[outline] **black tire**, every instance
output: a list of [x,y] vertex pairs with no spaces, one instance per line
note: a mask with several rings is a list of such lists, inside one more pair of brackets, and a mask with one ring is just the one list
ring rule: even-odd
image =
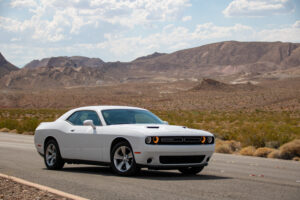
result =
[[[140,170],[139,165],[138,167],[135,161],[134,154],[131,147],[129,143],[125,141],[122,141],[113,146],[111,153],[111,167],[114,173],[118,174],[116,175],[127,176],[132,176],[138,173]],[[123,155],[122,150],[123,146],[125,149],[125,155]],[[116,158],[115,155],[118,156],[119,154],[120,158],[121,159],[114,159]],[[126,161],[129,164],[127,165],[126,166]],[[130,167],[126,167],[129,166],[130,164]],[[124,162],[123,163],[123,164],[120,163]],[[128,157],[125,156],[127,155]],[[131,151],[131,155],[130,153]]]
[[[47,168],[47,169],[52,170],[57,170],[62,169],[65,163],[61,156],[58,144],[57,143],[55,140],[50,140],[46,143],[44,151],[44,161]],[[54,155],[55,153],[55,158],[49,160],[49,156]],[[54,152],[50,153],[50,150]],[[50,161],[51,160],[53,161]]]
[[195,175],[202,171],[204,169],[203,165],[202,167],[191,167],[181,168],[177,169],[183,174],[190,175]]

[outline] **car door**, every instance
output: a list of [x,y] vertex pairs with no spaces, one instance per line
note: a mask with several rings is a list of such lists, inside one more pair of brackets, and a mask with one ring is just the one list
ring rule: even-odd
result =
[[[67,141],[68,141],[66,145],[70,147],[69,149],[74,152],[70,153],[72,159],[86,160],[91,161],[102,161],[102,152],[101,148],[103,147],[103,139],[101,133],[102,128],[102,124],[96,111],[92,110],[81,110],[74,112],[68,119],[67,117],[67,122],[71,123],[70,129],[67,134]],[[83,123],[86,120],[92,120],[96,128],[94,130],[92,126],[84,126]]]

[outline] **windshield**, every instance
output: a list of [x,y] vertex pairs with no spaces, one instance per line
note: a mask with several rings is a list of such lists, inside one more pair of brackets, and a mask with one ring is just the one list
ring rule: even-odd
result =
[[162,121],[156,116],[152,113],[146,110],[130,109],[110,109],[108,110],[104,110],[103,109],[102,114],[107,125],[124,124],[163,124],[163,121]]

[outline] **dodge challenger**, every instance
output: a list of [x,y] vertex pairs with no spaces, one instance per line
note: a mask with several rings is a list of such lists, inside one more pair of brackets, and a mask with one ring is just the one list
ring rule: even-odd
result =
[[119,106],[91,106],[87,107],[82,107],[70,110],[53,122],[42,122],[36,129],[34,138],[35,146],[39,154],[43,156],[46,167],[51,170],[57,170],[63,168],[65,163],[72,164],[87,164],[106,165],[110,166],[115,173],[119,175],[129,176],[137,173],[141,168],[156,169],[178,169],[181,173],[188,174],[197,174],[207,165],[214,151],[215,146],[213,134],[202,130],[193,129],[182,126],[178,126],[170,125],[149,111],[145,109],[135,107]]

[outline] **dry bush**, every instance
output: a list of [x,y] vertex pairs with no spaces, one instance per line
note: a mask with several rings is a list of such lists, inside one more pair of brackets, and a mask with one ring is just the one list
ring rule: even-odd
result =
[[17,133],[19,132],[15,129],[11,130],[10,129],[9,133]]
[[240,152],[238,152],[242,155],[251,156],[253,156],[256,150],[257,149],[253,146],[250,146],[242,148]]
[[1,130],[0,128],[0,132],[7,132],[11,131],[7,128],[2,128]]
[[21,134],[26,135],[34,135],[34,132],[24,132]]
[[230,154],[232,153],[232,151],[229,145],[224,143],[223,144],[217,145],[215,149],[215,152],[219,153],[223,153]]
[[276,150],[272,151],[272,152],[268,154],[267,158],[275,158],[280,159],[281,158],[280,151],[279,150]]
[[296,161],[300,161],[300,157],[294,157],[293,160]]
[[280,147],[280,154],[283,159],[291,159],[295,157],[300,157],[300,139],[296,139],[292,141],[285,144]]
[[265,142],[265,146],[271,148],[275,148],[276,149],[280,147],[280,145],[279,141],[267,141],[269,142]]
[[276,149],[274,149],[266,147],[261,147],[263,148],[259,148],[254,152],[253,156],[262,157],[266,157]]
[[225,141],[217,139],[216,142],[216,150],[214,150],[218,153],[225,153],[230,154],[236,152],[240,150],[241,146],[240,142],[239,142],[232,140]]

